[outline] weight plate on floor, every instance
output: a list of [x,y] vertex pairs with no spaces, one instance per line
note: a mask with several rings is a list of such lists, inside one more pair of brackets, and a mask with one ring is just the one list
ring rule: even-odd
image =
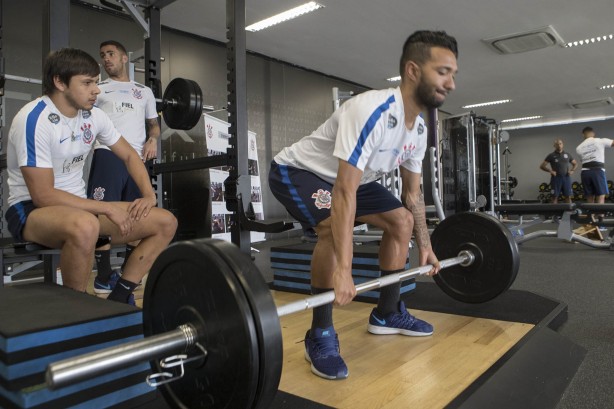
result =
[[220,240],[216,240],[211,242],[220,255],[231,267],[246,294],[251,307],[258,336],[259,346],[260,367],[258,391],[255,400],[254,408],[263,409],[269,408],[277,392],[282,371],[283,359],[283,344],[280,321],[277,313],[277,309],[268,287],[261,273],[247,255],[243,253],[233,244]]
[[182,78],[175,78],[170,82],[165,91],[163,97],[165,104],[163,111],[163,116],[166,123],[170,128],[186,130],[192,129],[199,121],[202,115],[203,99],[201,90],[198,84],[191,80]]
[[[149,273],[144,294],[143,321],[145,337],[166,332],[186,323],[196,324],[198,331],[198,341],[207,351],[206,359],[186,363],[184,377],[158,387],[169,405],[176,408],[252,408],[258,393],[260,371],[259,340],[251,306],[235,272],[213,247],[208,239],[180,242],[170,246],[160,254]],[[155,373],[170,371],[160,367],[159,362],[151,362]],[[197,350],[193,347],[189,353],[192,357]]]
[[455,258],[461,250],[471,250],[475,256],[475,261],[469,266],[465,267],[458,265],[443,269],[433,278],[438,286],[447,294],[453,298],[464,302],[479,303],[489,301],[508,289],[515,280],[519,267],[520,262],[517,244],[508,228],[495,218],[484,213],[474,212],[457,213],[445,218],[436,228],[431,237],[433,250],[439,259]]

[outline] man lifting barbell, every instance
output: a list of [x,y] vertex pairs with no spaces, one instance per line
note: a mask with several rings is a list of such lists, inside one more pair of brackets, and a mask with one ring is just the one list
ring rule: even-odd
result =
[[[19,241],[29,240],[52,248],[62,248],[60,263],[64,285],[79,291],[85,291],[93,260],[94,248],[99,234],[110,235],[113,243],[124,243],[136,240],[142,240],[128,261],[123,276],[109,296],[111,300],[133,303],[132,291],[174,236],[177,222],[171,213],[163,209],[155,208],[156,200],[148,174],[139,156],[114,127],[107,115],[94,105],[99,89],[96,84],[100,69],[95,59],[79,49],[63,49],[49,54],[44,64],[43,81],[44,96],[25,105],[14,118],[9,135],[7,162],[9,189],[9,208],[6,213],[9,229],[14,238]],[[144,197],[131,202],[101,202],[85,199],[83,164],[96,139],[106,145],[123,161]]]
[[[444,32],[417,31],[405,41],[400,62],[401,86],[395,89],[365,92],[349,100],[312,134],[280,152],[272,163],[268,182],[274,195],[305,228],[314,227],[319,238],[312,256],[311,271],[312,292],[317,294],[334,288],[336,305],[345,305],[357,294],[352,279],[352,230],[355,221],[380,227],[383,231],[378,261],[384,276],[404,269],[412,230],[418,244],[420,265],[432,264],[429,275],[436,275],[441,267],[432,249],[426,223],[424,199],[420,187],[423,160],[427,143],[427,131],[419,113],[442,106],[447,94],[455,88],[454,77],[457,71],[457,44],[455,39]],[[327,379],[342,379],[348,377],[348,370],[339,352],[339,343],[332,321],[332,304],[314,308],[312,325],[305,338],[306,358],[311,364],[312,373]],[[409,314],[400,298],[400,282],[381,290],[378,304],[369,319],[368,331],[375,334],[400,334],[414,336],[429,336],[434,331],[431,325]],[[402,203],[375,180],[400,165],[402,180]]]

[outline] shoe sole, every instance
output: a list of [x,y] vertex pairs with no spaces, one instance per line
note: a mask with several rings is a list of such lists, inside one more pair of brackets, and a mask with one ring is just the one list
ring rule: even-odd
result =
[[327,375],[317,370],[311,360],[308,354],[307,350],[305,350],[305,357],[306,361],[310,363],[311,367],[311,372],[316,375],[325,379],[330,380],[339,380],[346,379],[349,375],[349,370],[345,377],[340,377]]
[[430,336],[434,332],[419,332],[408,330],[395,328],[385,327],[376,326],[369,323],[367,329],[369,333],[377,335],[390,335],[399,334],[407,336],[420,337]]

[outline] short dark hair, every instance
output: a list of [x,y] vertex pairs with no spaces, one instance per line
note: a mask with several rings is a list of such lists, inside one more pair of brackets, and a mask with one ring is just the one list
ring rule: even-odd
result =
[[415,32],[408,37],[404,44],[401,58],[400,59],[400,74],[403,78],[406,63],[411,60],[419,64],[423,64],[431,58],[430,48],[437,47],[445,48],[453,52],[456,58],[458,58],[458,48],[456,39],[448,34],[444,31],[433,31],[421,30]]
[[589,126],[588,126],[584,128],[583,127],[582,133],[584,134],[588,132],[594,132],[593,128]]
[[100,68],[96,60],[89,54],[82,50],[73,48],[63,48],[59,50],[50,52],[45,60],[43,68],[43,80],[42,78],[43,92],[46,95],[51,95],[56,89],[54,79],[57,75],[63,83],[69,84],[71,78],[76,75],[87,75],[92,77],[100,75]]
[[126,55],[128,54],[126,49],[120,42],[113,40],[106,40],[108,41],[104,41],[101,43],[99,48],[101,48],[109,45],[114,46],[124,54]]

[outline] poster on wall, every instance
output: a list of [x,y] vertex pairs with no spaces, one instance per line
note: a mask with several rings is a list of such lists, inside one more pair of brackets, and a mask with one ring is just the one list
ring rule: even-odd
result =
[[[231,211],[227,210],[224,198],[224,182],[229,174],[227,167],[218,167],[209,169],[210,179],[210,189],[212,216],[212,237],[231,241]],[[248,170],[251,180],[251,195],[250,199],[257,220],[264,220],[260,177],[257,154],[256,133],[248,131]],[[208,115],[203,115],[206,134],[208,157],[226,153],[230,136],[228,132],[229,123]],[[259,232],[251,232],[251,242],[265,241],[265,233]]]

